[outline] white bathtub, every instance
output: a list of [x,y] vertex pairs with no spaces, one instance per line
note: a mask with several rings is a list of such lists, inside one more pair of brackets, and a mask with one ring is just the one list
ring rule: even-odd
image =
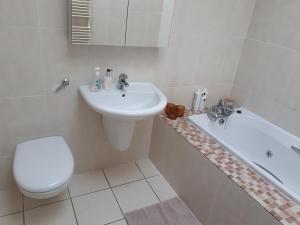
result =
[[209,119],[206,114],[189,116],[190,121],[213,137],[220,143],[242,160],[248,164],[254,169],[265,177],[289,196],[300,204],[300,154],[297,150],[292,148],[292,146],[300,148],[300,139],[280,128],[243,108],[239,108],[242,112],[241,114],[235,113],[231,115],[223,125],[219,125],[219,121],[214,122]]

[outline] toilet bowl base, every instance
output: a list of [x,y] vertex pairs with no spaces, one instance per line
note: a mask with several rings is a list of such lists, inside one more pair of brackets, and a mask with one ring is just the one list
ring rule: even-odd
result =
[[69,182],[66,183],[58,188],[54,190],[52,190],[48,192],[29,192],[25,190],[21,187],[18,185],[19,190],[27,197],[34,199],[48,199],[54,197],[58,195],[67,189]]

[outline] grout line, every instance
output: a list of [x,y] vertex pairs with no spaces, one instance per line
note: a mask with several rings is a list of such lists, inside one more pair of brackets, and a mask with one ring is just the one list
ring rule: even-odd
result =
[[[107,223],[108,224],[103,224],[105,225],[109,225],[114,223],[117,222],[124,220],[126,219],[123,219],[125,218],[121,219]],[[127,223],[127,222],[126,221],[126,223]]]
[[159,176],[163,176],[160,174],[156,174],[158,175],[154,175],[144,178],[147,179],[153,178]]
[[133,183],[140,181],[145,180],[144,175],[143,178],[132,181],[125,183],[114,186],[111,186],[111,188],[114,188],[122,186]]
[[127,7],[126,23],[125,32],[125,39],[124,48],[127,44],[127,38],[128,24],[129,12],[129,8],[130,0],[126,1],[128,2]]
[[145,180],[149,186],[150,188],[153,192],[159,201],[160,203],[161,201],[161,200],[158,196],[156,192],[154,190],[150,183],[149,183],[147,179],[140,168],[136,162],[135,160],[135,164],[140,172],[141,172],[145,179]]
[[23,221],[23,225],[25,225],[25,210],[24,207],[25,209],[24,204],[24,196],[22,193],[22,213]]
[[126,220],[125,215],[120,205],[114,192],[109,182],[108,183],[108,179],[104,171],[104,169],[101,169],[109,186],[112,193],[115,199],[122,214],[125,220]]
[[76,222],[77,225],[79,225],[76,213],[74,206],[73,199],[71,197],[70,192],[68,187],[67,190],[69,194],[72,207]]
[[299,54],[300,52],[298,49],[286,46],[279,43],[276,43],[271,41],[265,40],[267,41],[263,40],[260,40],[255,38],[247,37],[246,37],[245,41],[253,41],[258,42],[265,45],[270,45],[274,47],[280,48],[282,49],[291,51],[295,53],[295,54]]
[[86,193],[73,196],[71,196],[69,197],[73,199],[77,198],[87,195],[92,194],[103,191],[111,189],[110,187],[102,189],[101,189],[94,191]]
[[158,176],[161,174],[154,175],[147,178],[143,173],[136,162],[134,162],[134,163],[143,176],[143,178],[141,179],[136,180],[132,181],[122,184],[114,186],[111,186],[105,173],[103,168],[100,170],[102,171],[107,182],[109,186],[108,188],[101,189],[96,191],[90,192],[83,194],[75,196],[71,196],[71,194],[69,188],[67,188],[67,191],[69,195],[68,198],[63,199],[59,200],[49,203],[34,207],[27,209],[25,209],[24,199],[24,195],[22,193],[22,209],[23,210],[12,213],[7,214],[0,216],[0,218],[3,217],[20,213],[22,213],[23,219],[23,225],[25,225],[25,211],[27,211],[46,206],[54,204],[68,200],[70,200],[77,225],[78,225],[78,221],[74,206],[73,199],[87,195],[110,189],[111,190],[120,210],[124,218],[109,223],[105,225],[107,225],[120,221],[124,219],[126,219],[125,220],[127,224],[126,216],[125,218],[125,213],[122,209],[114,192],[113,189],[114,188],[141,181],[145,180],[148,184],[158,199],[160,201],[161,201],[154,190],[151,185],[148,181],[147,179]]
[[13,215],[18,214],[23,212],[23,210],[19,210],[21,211],[18,211],[6,214],[0,216],[0,218]]
[[[129,184],[144,180],[146,179],[144,178],[132,181],[118,185],[114,186],[111,186],[105,174],[104,175],[109,186],[110,187],[106,188],[90,192],[74,196],[71,196],[71,198],[76,198],[91,194],[106,190],[115,188]],[[151,176],[154,177],[159,175],[154,175],[156,176]]]
[[[145,180],[144,178],[142,179],[141,179],[133,181],[123,184],[112,187],[111,187],[109,183],[108,182],[109,187],[107,188],[102,189],[95,191],[82,194],[74,196],[71,196],[71,195],[68,188],[69,196],[69,197],[65,199],[63,199],[48,203],[39,206],[31,207],[33,208],[24,209],[24,212],[27,211],[42,207],[47,206],[61,202],[68,200],[74,199],[88,195],[107,190],[112,190],[114,188],[122,186],[133,183],[140,181]],[[23,210],[8,214],[7,214],[0,216],[0,218],[3,217],[20,213],[23,212],[21,211]],[[154,175],[156,176],[151,176],[153,177],[158,176],[160,175]],[[105,175],[106,181],[107,179]]]
[[54,204],[62,202],[71,199],[69,198],[65,198],[67,199],[63,199],[48,203],[47,203],[37,206],[31,207],[33,208],[24,209],[24,213],[26,211],[28,211],[38,208],[51,205]]

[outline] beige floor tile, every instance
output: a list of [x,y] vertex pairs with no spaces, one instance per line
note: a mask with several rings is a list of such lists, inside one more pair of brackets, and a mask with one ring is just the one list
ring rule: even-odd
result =
[[149,159],[144,159],[136,161],[137,164],[140,169],[146,178],[157,175],[161,174],[160,173],[158,170]]
[[64,201],[45,206],[25,211],[25,224],[28,225],[76,225],[76,221],[72,206],[70,200],[65,200],[67,201]]
[[116,167],[110,168],[105,169],[104,171],[106,175],[111,186],[114,187],[119,185],[124,184],[142,179],[144,178],[142,174],[134,163],[129,163],[127,164],[123,164]]
[[161,201],[163,201],[176,197],[177,195],[175,191],[173,189],[168,183],[163,176],[159,175],[161,176],[157,176],[149,178],[148,181],[157,195]]
[[21,213],[17,213],[19,214],[14,214],[2,217],[0,217],[0,224],[3,225],[23,225],[23,214]]
[[22,211],[22,195],[16,186],[13,186],[3,190],[0,190],[0,216],[16,213]]
[[88,194],[83,196],[77,197],[73,199],[74,206],[78,221],[79,225],[103,225],[118,220],[123,219],[123,215],[113,195],[112,191],[110,189]]
[[75,174],[72,179],[71,183],[69,186],[70,193],[72,197],[73,197],[93,192],[98,191],[109,188],[109,186],[103,173],[102,170],[95,170],[97,171],[92,171],[80,174]]
[[125,219],[121,220],[108,224],[111,225],[127,225],[127,223]]
[[37,207],[46,205],[57,202],[64,200],[69,199],[69,194],[67,190],[57,196],[54,197],[49,199],[32,199],[24,196],[24,209],[27,210],[32,208],[36,208]]
[[145,180],[141,180],[143,181],[132,182],[134,183],[127,184],[113,188],[113,190],[120,205],[124,213],[128,213],[128,212],[154,204],[159,202],[159,201],[154,193],[148,184]]

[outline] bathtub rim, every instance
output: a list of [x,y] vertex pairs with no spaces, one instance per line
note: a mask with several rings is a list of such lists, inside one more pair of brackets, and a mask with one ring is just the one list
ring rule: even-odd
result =
[[[237,149],[231,146],[220,139],[212,132],[209,132],[209,128],[208,124],[205,124],[207,130],[206,130],[191,119],[193,118],[205,115],[207,114],[195,114],[197,115],[192,115],[187,117],[187,121],[193,126],[197,129],[199,129],[214,140],[215,141],[221,146],[223,150],[228,152],[233,155],[237,157],[237,159],[244,163],[265,179],[267,183],[269,182],[276,188],[280,190],[278,191],[285,195],[285,196],[299,205],[300,205],[300,196],[299,196],[294,192],[289,189],[283,184],[282,184],[269,174],[262,169],[258,167],[255,163],[250,160],[249,160],[242,156]],[[243,107],[239,108],[235,110],[241,110],[245,112],[246,116],[251,117],[255,119],[258,119],[260,122],[265,123],[275,129],[278,129],[278,131],[283,133],[283,134],[287,135],[291,138],[296,140],[300,140],[299,138],[285,130],[274,124],[270,122],[248,110]]]

